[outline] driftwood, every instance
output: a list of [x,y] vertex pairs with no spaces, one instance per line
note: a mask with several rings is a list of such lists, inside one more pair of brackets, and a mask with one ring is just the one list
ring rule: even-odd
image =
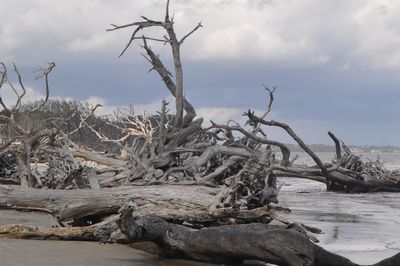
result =
[[10,225],[0,226],[0,238],[15,239],[49,240],[79,241],[93,241],[105,243],[123,243],[125,244],[129,242],[126,236],[119,231],[116,222],[119,216],[113,216],[103,221],[94,225],[82,226],[56,227],[44,227],[20,225]]
[[[131,214],[132,210],[127,209],[118,223],[120,230],[129,237],[127,238],[132,242],[151,241],[157,243],[167,256],[186,258],[204,261],[223,263],[240,263],[246,260],[254,260],[282,265],[297,266],[309,265],[322,266],[354,266],[358,265],[343,257],[329,252],[320,247],[309,240],[302,229],[294,225],[288,227],[259,224],[228,225],[201,229],[193,229],[183,226],[169,223],[163,220],[155,218],[144,218],[135,220]],[[392,266],[400,264],[400,253],[374,265],[381,266]]]
[[[96,190],[85,189],[73,190],[46,190],[25,188],[18,186],[0,186],[0,208],[28,211],[40,211],[52,214],[62,226],[67,222],[73,225],[90,225],[104,220],[108,217],[116,214],[124,206],[130,206],[135,210],[131,213],[135,218],[148,217],[155,217],[179,224],[189,224],[194,227],[235,223],[260,222],[268,223],[275,220],[285,224],[295,223],[278,214],[289,210],[271,206],[262,207],[251,210],[244,210],[228,208],[213,209],[209,207],[215,203],[219,189],[210,187],[181,185],[159,186],[153,186],[122,187]],[[300,227],[304,228],[311,239],[318,241],[307,232],[320,233],[319,229],[300,224]]]
[[137,186],[121,187],[97,190],[84,189],[76,190],[48,190],[24,188],[19,186],[0,186],[0,208],[7,209],[32,210],[43,211],[52,214],[61,222],[96,216],[102,217],[117,213],[121,206],[130,203],[138,205],[135,212],[138,217],[145,216],[155,216],[173,220],[181,220],[185,217],[189,220],[196,221],[196,213],[203,213],[213,202],[213,198],[217,193],[219,189],[208,187],[176,185],[169,186]]
[[[279,175],[299,177],[324,182],[327,186],[327,190],[335,191],[356,193],[377,192],[400,192],[400,175],[384,169],[383,165],[375,164],[369,164],[362,162],[360,158],[351,153],[345,144],[340,145],[339,141],[333,133],[329,131],[329,135],[333,140],[336,147],[336,160],[335,164],[325,164],[321,160],[287,124],[275,121],[268,121],[258,117],[253,112],[249,111],[245,114],[251,123],[262,124],[267,126],[283,128],[298,144],[316,163],[316,167],[301,168],[276,166],[275,169],[279,171]],[[341,146],[342,146],[345,152],[343,155],[341,152]]]

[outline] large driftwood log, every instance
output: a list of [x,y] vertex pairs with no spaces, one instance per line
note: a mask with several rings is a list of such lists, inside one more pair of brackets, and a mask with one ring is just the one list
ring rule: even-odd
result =
[[[229,225],[205,228],[198,230],[179,225],[169,223],[157,218],[144,218],[136,220],[131,215],[132,210],[127,209],[118,223],[120,230],[129,237],[127,238],[132,242],[150,241],[159,245],[164,250],[164,255],[169,256],[222,263],[240,263],[245,260],[256,260],[280,265],[299,266],[311,265],[320,266],[354,266],[358,265],[343,257],[329,252],[309,240],[301,229],[294,225],[288,227],[258,224]],[[384,266],[399,265],[400,261],[400,254],[374,265]]]
[[55,216],[61,221],[65,221],[93,216],[105,216],[117,213],[120,207],[129,203],[136,205],[135,213],[138,217],[143,216],[151,216],[162,217],[169,220],[182,220],[195,221],[199,214],[204,213],[213,202],[214,196],[218,193],[218,189],[210,187],[198,186],[170,185],[160,186],[149,186],[123,187],[95,190],[86,189],[72,190],[46,190],[26,188],[19,186],[0,186],[0,208],[7,209],[32,210],[38,210],[50,213]]
[[[235,218],[235,222],[264,221],[269,222],[272,218],[286,224],[293,223],[276,213],[281,209],[267,206],[251,210],[244,210],[228,208],[213,209],[209,207],[214,205],[219,189],[211,187],[183,185],[155,185],[151,186],[121,187],[96,190],[85,189],[67,190],[46,190],[26,188],[19,186],[0,186],[0,208],[35,211],[42,211],[52,214],[61,223],[70,221],[74,224],[85,225],[99,222],[105,217],[117,213],[121,207],[128,205],[134,208],[133,214],[136,218],[145,217],[155,217],[176,223],[209,224],[218,224],[231,223],[230,218]],[[309,231],[319,233],[318,229],[301,225]]]

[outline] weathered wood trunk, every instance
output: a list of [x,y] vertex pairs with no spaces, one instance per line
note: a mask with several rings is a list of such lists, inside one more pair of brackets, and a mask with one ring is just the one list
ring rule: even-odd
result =
[[[339,255],[331,253],[310,241],[299,227],[293,226],[288,227],[260,224],[229,225],[206,228],[197,230],[180,225],[172,224],[156,218],[144,218],[136,220],[131,215],[132,210],[127,210],[122,216],[118,223],[120,229],[128,238],[132,242],[150,241],[155,243],[164,251],[164,255],[168,256],[186,258],[203,261],[223,263],[240,263],[245,260],[256,260],[286,266],[339,266],[354,266],[358,265]],[[383,266],[400,265],[400,254],[375,265]]]
[[53,227],[34,226],[13,224],[0,226],[0,238],[13,239],[23,239],[46,240],[55,240],[78,241],[93,241],[105,243],[119,243],[128,244],[128,239],[118,228],[116,222],[119,218],[119,215],[112,215],[103,221],[95,224],[84,226]]
[[295,167],[275,167],[274,173],[278,176],[293,177],[302,178],[317,181],[326,184],[328,191],[352,193],[386,192],[400,192],[400,182],[395,182],[383,179],[379,179],[372,177],[370,178],[364,174],[363,176],[359,173],[346,173],[346,170],[335,170],[327,173],[323,173],[314,167],[301,167],[297,166]]
[[135,205],[135,213],[138,217],[143,216],[154,216],[164,218],[170,220],[182,220],[193,221],[201,214],[207,213],[207,209],[213,202],[214,196],[218,193],[218,189],[209,187],[199,186],[169,185],[162,186],[146,186],[109,188],[98,190],[83,189],[71,190],[45,190],[28,188],[24,188],[20,186],[0,186],[0,208],[9,209],[34,210],[44,211],[53,214],[60,221],[76,220],[84,217],[97,216],[105,216],[117,213],[120,207],[129,203]]
[[[206,261],[222,263],[239,263],[245,260],[256,260],[280,265],[299,266],[309,265],[322,266],[354,266],[358,265],[345,258],[329,252],[310,241],[297,226],[288,227],[259,224],[228,225],[201,229],[197,230],[166,222],[160,219],[152,218],[144,218],[135,220],[127,210],[118,223],[120,230],[127,235],[131,242],[151,241],[159,245],[165,253],[164,255]],[[397,265],[400,261],[398,255],[377,264],[381,266]]]

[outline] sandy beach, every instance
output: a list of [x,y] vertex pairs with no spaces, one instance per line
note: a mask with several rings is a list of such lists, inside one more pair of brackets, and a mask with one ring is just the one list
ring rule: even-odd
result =
[[[292,219],[305,224],[321,228],[324,233],[317,236],[320,241],[320,245],[330,251],[343,255],[360,264],[371,264],[400,252],[400,241],[397,233],[400,226],[400,210],[397,205],[400,200],[400,193],[345,194],[326,192],[323,184],[297,179],[281,179],[285,184],[280,194],[280,205],[291,208],[293,212],[285,215]],[[115,244],[103,244],[87,242],[45,241],[31,240],[0,240],[1,265],[16,266],[25,265],[38,266],[57,265],[61,266],[76,265],[88,266],[145,265],[208,265],[180,260],[165,260],[153,255],[133,249],[127,246]],[[0,215],[0,225],[11,224],[41,225],[56,226],[54,219],[49,215],[41,213],[29,213],[1,210]]]

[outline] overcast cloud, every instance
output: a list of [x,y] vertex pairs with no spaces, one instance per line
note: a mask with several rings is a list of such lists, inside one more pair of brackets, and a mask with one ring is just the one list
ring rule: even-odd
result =
[[[202,20],[204,27],[185,42],[183,50],[186,95],[198,110],[200,115],[220,121],[231,118],[239,119],[242,112],[249,108],[260,110],[266,106],[266,98],[261,84],[278,85],[277,98],[270,118],[291,124],[308,143],[329,143],[326,131],[331,129],[347,143],[362,144],[400,144],[400,122],[398,118],[400,111],[400,1],[392,0],[295,0],[171,0],[171,9],[174,15],[178,34],[182,36]],[[57,65],[51,79],[53,96],[101,102],[106,105],[105,112],[116,106],[132,104],[139,110],[147,108],[151,111],[156,110],[161,99],[170,97],[156,73],[146,73],[150,66],[140,55],[141,50],[138,44],[133,44],[123,57],[117,58],[131,33],[130,29],[108,33],[104,30],[111,24],[124,24],[139,20],[141,14],[155,20],[163,18],[165,0],[121,0],[117,1],[95,0],[1,0],[0,49],[0,60],[8,63],[15,62],[20,66],[30,90],[31,99],[39,98],[43,90],[39,82],[33,82],[32,70],[54,60]],[[170,63],[168,47],[152,44],[160,56]],[[160,32],[152,31],[148,35],[159,36]],[[272,136],[281,138],[275,131]]]

